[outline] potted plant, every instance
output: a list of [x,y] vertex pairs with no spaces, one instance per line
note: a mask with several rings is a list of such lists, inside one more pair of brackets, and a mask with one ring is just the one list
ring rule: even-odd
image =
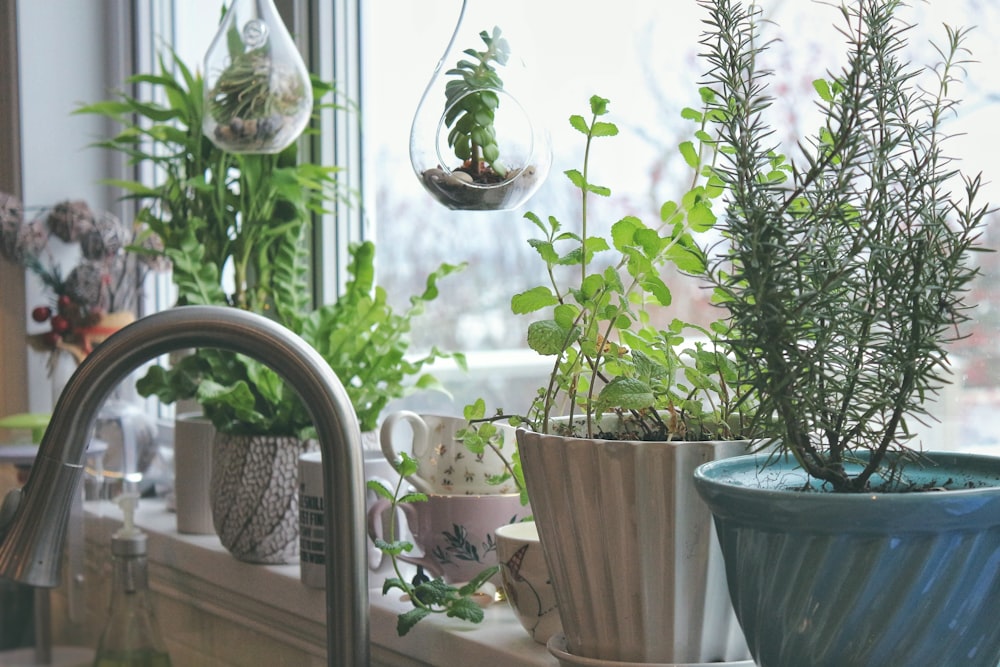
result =
[[996,458],[930,453],[913,441],[909,423],[929,418],[927,402],[948,380],[948,344],[962,336],[960,325],[970,317],[966,293],[978,271],[971,260],[988,206],[978,203],[981,177],[964,175],[947,156],[944,120],[958,105],[951,95],[963,70],[965,31],[946,26],[937,64],[922,69],[905,60],[909,31],[898,0],[851,2],[839,6],[847,64],[815,83],[822,120],[815,136],[799,141],[801,160],[786,160],[767,120],[769,73],[757,61],[766,45],[759,8],[728,0],[703,0],[710,28],[704,37],[712,127],[718,136],[719,159],[713,169],[726,191],[725,241],[709,274],[731,326],[729,344],[759,402],[760,414],[770,417],[777,451],[699,467],[695,483],[715,515],[735,610],[758,665],[995,665],[1000,659],[1000,640],[993,626],[998,613],[996,555],[1000,549],[1000,491]]
[[[175,57],[176,77],[162,59],[159,74],[134,76],[130,82],[150,84],[165,96],[165,105],[121,95],[118,99],[84,107],[78,112],[103,114],[121,123],[124,129],[99,145],[127,154],[135,164],[153,165],[159,178],[153,187],[138,181],[115,182],[144,204],[138,215],[162,241],[162,253],[171,261],[178,304],[215,304],[247,309],[273,318],[314,345],[331,364],[350,391],[362,428],[373,431],[379,412],[388,400],[415,388],[434,386],[433,378],[421,372],[426,365],[443,354],[436,350],[415,359],[407,359],[409,324],[437,294],[436,280],[462,267],[443,265],[429,276],[424,293],[411,297],[411,306],[401,314],[391,307],[383,290],[374,284],[374,245],[366,242],[351,247],[347,293],[334,304],[313,310],[307,279],[309,256],[305,245],[312,213],[320,211],[337,192],[336,168],[299,161],[295,144],[277,154],[233,154],[216,147],[202,132],[204,80]],[[140,391],[168,403],[194,397],[216,428],[212,492],[217,498],[214,523],[224,543],[237,557],[257,562],[284,562],[297,554],[295,472],[299,454],[310,447],[311,421],[297,396],[266,365],[226,351],[206,349],[181,358],[168,370],[153,366],[138,384]],[[315,104],[333,87],[313,80]],[[246,464],[266,473],[252,479],[237,472]],[[418,376],[415,384],[402,383],[408,376]]]
[[583,169],[565,172],[580,193],[582,215],[578,229],[566,229],[557,218],[525,214],[543,234],[530,242],[545,265],[552,282],[513,296],[514,313],[547,313],[528,326],[528,346],[553,360],[549,376],[525,416],[498,415],[519,426],[517,455],[554,586],[565,633],[549,640],[550,650],[568,664],[574,660],[672,664],[716,662],[744,664],[749,657],[729,602],[710,515],[689,482],[695,467],[703,462],[746,453],[754,425],[754,401],[720,337],[721,325],[700,328],[666,316],[672,293],[661,275],[668,266],[696,275],[705,269],[705,258],[694,241],[694,234],[710,229],[715,222],[711,201],[722,191],[706,160],[712,153],[704,143],[707,116],[697,109],[685,109],[682,115],[700,124],[693,139],[679,148],[691,169],[691,184],[682,197],[661,205],[661,220],[653,227],[630,215],[613,224],[607,237],[595,233],[588,215],[590,197],[611,195],[610,189],[590,181],[588,166],[596,139],[617,135],[617,127],[605,119],[609,101],[595,95],[590,101],[591,119],[575,114],[569,121],[586,139]]
[[[546,135],[534,126],[520,102],[506,91],[500,69],[506,66],[511,58],[510,46],[498,26],[489,31],[484,30],[479,33],[484,49],[466,48],[452,67],[446,71],[443,92],[445,103],[443,113],[437,113],[438,75],[433,78],[416,113],[411,136],[411,160],[423,185],[439,202],[452,209],[467,210],[499,210],[515,208],[524,202],[538,189],[548,173],[550,158]],[[457,164],[450,167],[439,163],[441,150],[450,150]],[[461,20],[451,43],[456,42]],[[440,135],[447,131],[446,139]]]

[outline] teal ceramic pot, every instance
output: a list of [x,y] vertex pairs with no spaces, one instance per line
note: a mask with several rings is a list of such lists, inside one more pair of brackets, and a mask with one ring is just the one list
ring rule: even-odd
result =
[[814,487],[806,492],[806,477],[791,460],[764,464],[766,456],[745,456],[704,464],[695,471],[695,486],[713,513],[725,562],[731,599],[756,663],[761,667],[868,667],[890,665],[996,667],[1000,661],[1000,516],[1000,457],[945,453],[927,454],[933,466],[908,465],[906,475],[917,484],[957,490],[901,493],[833,494]]

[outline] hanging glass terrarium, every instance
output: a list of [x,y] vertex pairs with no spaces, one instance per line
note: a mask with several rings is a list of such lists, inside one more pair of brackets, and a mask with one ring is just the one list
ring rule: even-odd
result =
[[240,153],[278,153],[297,139],[308,123],[312,112],[312,90],[309,73],[272,0],[235,0],[226,13],[205,58],[205,72],[203,132],[215,145],[226,151]]
[[[467,15],[468,0],[463,0],[458,22],[445,53],[439,62],[418,106],[411,129],[410,154],[412,166],[425,188],[443,205],[456,210],[504,210],[518,207],[534,194],[544,181],[551,165],[551,149],[549,135],[529,112],[529,81],[523,60],[516,51],[517,43],[509,39],[502,26],[489,20],[497,17]],[[479,8],[496,6],[481,2],[471,4]]]

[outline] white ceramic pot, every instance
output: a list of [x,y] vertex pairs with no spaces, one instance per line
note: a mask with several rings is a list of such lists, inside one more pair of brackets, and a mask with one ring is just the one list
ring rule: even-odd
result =
[[210,500],[211,492],[212,449],[216,431],[210,420],[198,412],[178,414],[175,419],[174,438],[174,491],[177,527],[178,532],[188,534],[215,534]]
[[747,442],[652,442],[600,440],[539,434],[521,429],[517,433],[520,455],[535,521],[555,588],[568,654],[582,658],[623,662],[672,664],[743,661],[751,657],[730,603],[723,561],[710,512],[693,488],[693,470],[702,463],[746,453]]

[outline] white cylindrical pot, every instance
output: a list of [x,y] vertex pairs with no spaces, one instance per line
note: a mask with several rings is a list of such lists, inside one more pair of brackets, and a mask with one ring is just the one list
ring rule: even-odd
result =
[[210,499],[211,479],[212,442],[216,433],[211,421],[199,413],[179,414],[175,419],[174,442],[174,485],[177,528],[178,532],[190,534],[215,534]]

